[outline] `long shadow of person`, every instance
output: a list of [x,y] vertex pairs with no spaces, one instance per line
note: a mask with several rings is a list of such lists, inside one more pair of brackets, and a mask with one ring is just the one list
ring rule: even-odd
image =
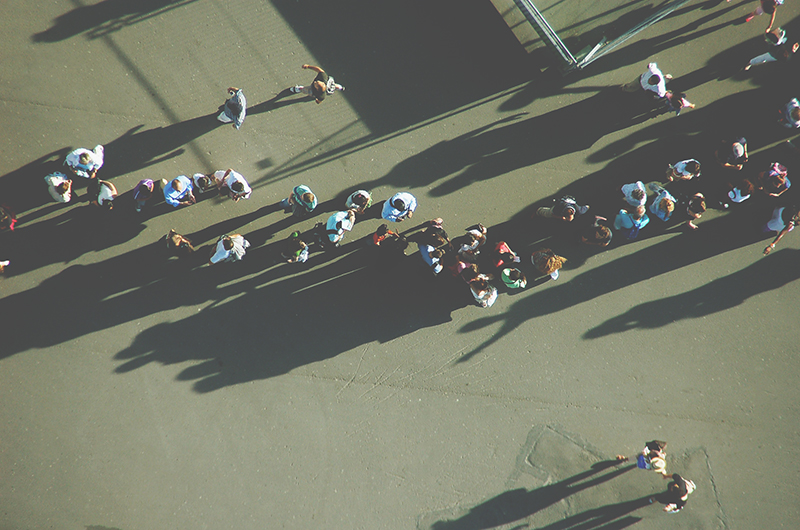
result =
[[41,43],[61,41],[88,31],[90,38],[97,38],[171,10],[191,3],[196,0],[138,0],[134,2],[126,0],[104,0],[96,4],[77,7],[56,18],[52,27],[31,37],[32,41]]
[[[431,525],[431,530],[483,530],[515,522],[530,516],[581,491],[609,481],[635,468],[634,464],[617,468],[618,461],[603,461],[595,464],[588,470],[558,482],[529,491],[523,488],[507,491],[474,507],[465,515],[455,520],[439,521]],[[615,469],[602,475],[592,478],[596,474],[603,472],[611,468]]]
[[750,297],[780,288],[787,284],[800,278],[800,269],[796,266],[800,250],[784,249],[767,258],[760,259],[751,265],[727,276],[716,279],[698,288],[673,296],[642,303],[586,332],[583,337],[587,339],[597,338],[634,329],[651,329],[666,326],[684,319],[700,318],[741,305]]

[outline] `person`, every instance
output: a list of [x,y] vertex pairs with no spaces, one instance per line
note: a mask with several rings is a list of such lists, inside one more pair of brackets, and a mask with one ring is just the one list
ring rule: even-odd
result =
[[706,204],[704,195],[698,192],[688,198],[685,204],[686,209],[685,211],[688,218],[686,222],[688,227],[693,230],[695,230],[699,227],[693,222],[697,219],[699,219],[706,210]]
[[394,255],[405,255],[405,251],[409,243],[405,237],[388,229],[388,225],[384,223],[381,224],[373,235],[373,244],[377,247],[385,250],[384,254],[390,257]]
[[794,98],[785,105],[780,110],[778,122],[786,128],[800,128],[800,103],[797,98]]
[[614,229],[619,231],[629,240],[635,240],[638,236],[640,229],[645,227],[649,222],[649,218],[646,213],[645,207],[642,205],[630,209],[631,211],[624,209],[620,209],[614,221]]
[[441,249],[425,243],[419,242],[418,247],[420,255],[424,261],[432,271],[434,275],[438,275],[443,270],[443,266],[441,262],[444,253]]
[[63,173],[59,172],[55,172],[43,177],[48,186],[48,191],[53,199],[57,202],[62,203],[69,203],[72,197],[72,181]]
[[547,207],[541,207],[536,210],[536,215],[545,218],[556,218],[568,222],[573,221],[576,216],[585,214],[589,210],[589,206],[578,205],[576,199],[571,196],[566,195],[562,197],[554,200],[553,206]]
[[341,85],[336,83],[331,75],[330,76],[320,67],[307,64],[303,64],[301,69],[310,69],[317,73],[317,75],[309,86],[297,85],[289,89],[293,94],[302,93],[314,97],[317,104],[321,103],[325,99],[326,95],[331,95],[337,90],[343,91],[345,88]]
[[789,189],[791,185],[786,167],[777,162],[770,164],[769,170],[760,172],[757,178],[758,186],[766,195],[773,197],[779,197]]
[[284,213],[291,213],[296,216],[299,216],[311,213],[317,207],[318,202],[316,197],[308,186],[302,184],[294,187],[289,197],[280,201],[280,206],[284,208]]
[[[672,479],[667,488],[665,499],[667,503],[663,509],[666,513],[676,513],[682,510],[685,506],[689,496],[696,488],[695,482],[685,479],[677,473],[667,477]],[[651,496],[650,500],[651,504],[654,500]]]
[[483,274],[479,274],[476,278],[469,282],[470,291],[478,305],[484,308],[491,307],[497,299],[498,293],[497,289],[489,283],[490,276]]
[[196,199],[192,192],[193,188],[192,181],[184,175],[180,175],[168,183],[163,189],[166,202],[174,207],[194,205],[196,203]]
[[765,13],[771,15],[770,21],[764,33],[770,32],[775,20],[778,6],[783,4],[784,0],[760,0],[760,5],[752,12],[746,16],[745,21],[746,22],[752,21],[756,16],[759,16]]
[[679,92],[667,91],[664,101],[667,112],[675,112],[676,116],[679,116],[683,108],[695,109],[696,105],[690,102],[684,92]]
[[192,177],[193,189],[201,194],[219,190],[219,188],[223,185],[225,172],[224,170],[219,170],[209,174],[195,173]]
[[638,182],[623,185],[621,188],[625,201],[630,205],[636,207],[645,205],[647,198],[646,190],[642,181],[636,181]]
[[368,208],[370,208],[372,204],[372,198],[370,193],[365,190],[358,190],[354,192],[347,198],[345,203],[346,209],[352,209],[358,214],[364,214]]
[[192,244],[191,240],[181,235],[175,230],[171,229],[166,236],[165,239],[168,250],[173,254],[182,257],[187,256],[195,250]]
[[723,141],[720,146],[715,152],[715,158],[719,165],[723,167],[741,170],[749,158],[747,151],[747,140],[743,137],[738,137],[733,142]]
[[751,59],[744,68],[745,72],[754,66],[770,62],[781,61],[788,61],[800,48],[800,43],[796,42],[792,44],[788,44],[785,30],[781,28],[777,28],[765,34],[765,38],[770,46],[768,51]]
[[17,218],[15,212],[11,208],[4,204],[0,204],[0,230],[5,231],[14,231]]
[[307,261],[309,256],[309,247],[301,238],[300,232],[295,231],[287,238],[284,250],[281,253],[281,257],[288,263],[303,263]]
[[102,166],[104,162],[104,147],[98,144],[92,151],[84,148],[78,148],[67,155],[64,163],[71,171],[75,175],[79,177],[88,179],[95,178],[97,172]]
[[10,265],[10,261],[8,260],[3,260],[5,261],[0,261],[0,273],[2,273],[4,272],[6,267]]
[[515,264],[520,262],[521,258],[514,252],[513,252],[505,241],[499,241],[494,248],[491,255],[493,265],[495,269],[503,269],[511,267]]
[[388,200],[384,204],[382,211],[382,218],[389,221],[396,222],[401,222],[412,217],[418,205],[415,197],[411,194],[407,192],[398,192]]
[[[651,470],[662,475],[662,478],[669,479],[670,477],[666,471],[666,450],[667,442],[657,440],[653,440],[646,443],[644,448],[637,456],[636,460],[637,468],[645,470]],[[619,462],[625,462],[630,459],[623,455],[617,455],[615,459]]]
[[605,247],[609,245],[613,237],[613,232],[606,226],[600,223],[607,220],[606,218],[599,216],[595,216],[594,220],[582,229],[580,237],[582,243],[590,245]]
[[778,233],[774,240],[763,250],[763,255],[769,255],[776,245],[782,238],[787,233],[793,230],[800,222],[800,209],[796,206],[782,207],[777,208],[773,211],[773,215],[769,222],[764,226],[763,231],[776,231]]
[[98,179],[94,179],[90,182],[89,189],[89,193],[91,204],[110,210],[113,209],[114,201],[118,194],[117,190],[113,183]]
[[249,185],[242,175],[230,168],[225,171],[221,180],[220,189],[220,193],[229,196],[234,202],[238,202],[241,199],[248,199],[250,196],[252,191]]
[[652,62],[647,65],[647,70],[633,81],[620,87],[624,92],[635,92],[641,89],[654,94],[659,98],[664,98],[666,95],[666,81],[672,79],[672,76],[668,74],[664,75],[658,67],[656,62]]
[[559,276],[559,271],[567,260],[564,258],[555,254],[550,248],[542,248],[532,253],[531,260],[534,266],[544,275],[549,275],[552,280],[557,280]]
[[336,247],[338,247],[344,236],[346,231],[351,231],[355,222],[355,212],[352,210],[348,210],[337,212],[330,216],[326,224],[326,228],[329,241]]
[[141,212],[148,200],[150,200],[155,187],[154,181],[150,179],[141,179],[133,191],[133,198],[135,202],[135,212]]
[[452,243],[457,250],[458,258],[470,262],[474,262],[477,256],[480,252],[480,248],[486,243],[486,237],[487,231],[486,227],[479,223],[473,227],[469,228],[464,235],[458,238],[454,239]]
[[233,127],[239,130],[245,119],[247,102],[242,90],[235,87],[228,87],[228,98],[225,102],[222,112],[217,117],[218,121],[225,123],[233,123]]
[[242,260],[250,243],[240,234],[226,235],[219,236],[214,252],[208,261],[210,265],[222,262],[233,262]]
[[517,268],[504,268],[501,273],[501,279],[508,289],[521,289],[525,288],[527,284],[527,280],[524,274]]
[[665,222],[669,220],[675,208],[676,199],[665,189],[657,183],[651,183],[647,186],[657,195],[650,206],[650,212],[654,214],[656,217]]
[[701,167],[699,162],[694,159],[689,159],[678,162],[674,165],[669,165],[666,173],[666,177],[669,182],[676,180],[681,180],[686,181],[700,176],[701,172]]
[[724,209],[728,209],[730,205],[729,202],[740,203],[750,198],[755,188],[751,181],[747,179],[742,179],[735,184],[728,184],[730,189],[726,194],[725,198],[720,202],[720,206]]

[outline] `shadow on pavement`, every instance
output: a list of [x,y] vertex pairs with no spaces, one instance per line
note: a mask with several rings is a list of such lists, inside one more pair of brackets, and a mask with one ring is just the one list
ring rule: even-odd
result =
[[[523,488],[507,491],[470,509],[466,515],[454,520],[436,522],[430,526],[430,530],[484,530],[524,519],[585,489],[597,486],[615,478],[635,468],[635,464],[616,467],[619,463],[613,460],[595,463],[591,469],[558,482],[528,491]],[[600,508],[575,516],[584,524],[590,523],[607,524],[649,503],[646,498],[619,504]],[[570,526],[549,526],[546,528],[570,528]],[[587,526],[584,528],[596,528],[596,526]],[[600,472],[606,473],[595,477]],[[605,472],[612,467],[613,471]]]
[[168,11],[191,3],[197,0],[105,0],[93,5],[82,5],[78,0],[70,0],[78,7],[56,18],[52,27],[44,31],[33,35],[32,40],[39,43],[58,42],[86,32],[89,39],[99,38]]

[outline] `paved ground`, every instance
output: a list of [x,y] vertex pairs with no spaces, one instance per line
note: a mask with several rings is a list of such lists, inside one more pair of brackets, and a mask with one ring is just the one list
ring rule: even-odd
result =
[[[667,163],[694,156],[705,163],[702,187],[712,194],[723,176],[714,171],[710,152],[719,137],[742,133],[751,141],[750,174],[777,158],[793,170],[799,162],[782,142],[790,136],[774,124],[775,108],[796,94],[796,63],[738,72],[748,58],[761,52],[765,19],[740,23],[755,2],[694,2],[579,74],[565,79],[524,55],[489,3],[429,2],[306,2],[239,0],[9,2],[0,7],[5,19],[0,76],[4,156],[0,163],[0,199],[19,212],[20,228],[0,237],[0,258],[13,260],[1,281],[0,529],[321,528],[795,528],[800,480],[789,456],[799,434],[797,334],[792,319],[800,291],[797,237],[791,233],[769,258],[760,258],[765,239],[754,231],[772,207],[758,199],[736,212],[710,211],[695,234],[652,224],[633,245],[616,241],[603,253],[577,245],[569,229],[529,219],[535,207],[561,191],[573,193],[610,218],[618,207],[615,191],[624,181],[658,179]],[[442,215],[451,234],[479,220],[523,254],[544,243],[570,259],[559,280],[501,296],[491,309],[475,308],[463,286],[426,276],[416,254],[393,266],[377,264],[364,239],[380,224],[374,219],[360,220],[340,253],[315,254],[305,267],[275,263],[281,239],[331,214],[356,187],[370,188],[379,199],[406,188],[421,200],[416,221]],[[235,167],[251,180],[254,197],[236,204],[212,197],[181,211],[159,204],[137,217],[127,194],[108,216],[81,203],[65,207],[51,203],[41,180],[70,149],[106,145],[105,177],[127,191],[140,179]],[[652,437],[669,441],[669,467],[698,483],[685,511],[668,516],[645,500],[667,483],[628,465],[608,466],[615,453],[634,455]],[[676,118],[642,113],[642,102],[622,97],[612,86],[631,79],[655,59],[699,107]],[[320,105],[295,97],[273,99],[283,88],[312,79],[301,64],[318,62],[348,88]],[[201,265],[217,235],[241,231],[254,245],[243,263],[210,268]],[[301,181],[322,197],[319,216],[296,223],[273,206]],[[229,85],[244,87],[251,110],[240,132],[213,119]],[[200,249],[195,260],[168,259],[159,240],[172,226],[192,238]],[[777,21],[799,37],[800,7],[782,6]],[[612,2],[622,10],[652,8],[648,2]]]

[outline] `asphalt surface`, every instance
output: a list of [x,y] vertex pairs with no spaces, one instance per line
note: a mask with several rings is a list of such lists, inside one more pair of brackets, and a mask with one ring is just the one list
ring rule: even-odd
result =
[[[704,164],[698,188],[713,197],[733,175],[714,167],[713,150],[721,138],[746,135],[751,157],[741,175],[752,176],[777,159],[794,173],[800,159],[784,142],[795,135],[775,123],[778,108],[796,94],[798,62],[740,69],[762,51],[766,17],[743,23],[755,2],[693,2],[583,71],[563,79],[541,54],[526,55],[489,2],[316,2],[238,0],[10,2],[0,5],[7,24],[0,40],[0,94],[4,155],[0,162],[0,201],[18,212],[18,229],[0,235],[0,259],[12,260],[0,281],[0,529],[397,528],[437,529],[797,528],[800,481],[792,456],[800,424],[796,328],[793,317],[800,291],[798,236],[789,233],[770,257],[761,257],[768,237],[757,232],[775,205],[762,196],[728,211],[710,209],[694,232],[653,219],[637,241],[596,249],[577,244],[575,227],[530,217],[559,193],[570,193],[610,220],[621,205],[617,190],[625,182],[660,180],[667,165],[692,156]],[[339,251],[313,253],[306,265],[280,264],[281,242],[294,230],[307,231],[341,207],[350,191],[366,187],[380,201],[403,189],[416,195],[421,206],[402,229],[441,216],[451,236],[480,221],[522,255],[524,272],[530,251],[545,245],[569,259],[559,279],[500,294],[493,308],[479,309],[462,283],[429,276],[417,254],[386,261],[368,245],[380,204],[358,222]],[[230,168],[240,171],[253,186],[252,198],[237,203],[211,196],[184,210],[159,202],[137,216],[129,192],[138,181]],[[82,196],[69,206],[51,202],[43,180],[72,148],[105,145],[106,161],[99,174],[124,192],[111,213],[93,209]],[[665,490],[667,481],[612,459],[617,453],[634,457],[647,439],[667,440],[668,468],[698,484],[682,513],[669,515],[647,500]],[[676,117],[651,111],[649,102],[615,89],[641,72],[655,60],[698,107]],[[597,27],[656,8],[661,2],[614,2],[601,12],[582,3],[553,3],[552,14],[571,39],[594,40]],[[282,91],[313,79],[303,63],[319,64],[347,88],[320,103]],[[253,245],[242,263],[204,266],[219,234],[241,232]],[[302,182],[321,198],[316,215],[297,221],[275,206]],[[244,88],[249,115],[239,131],[214,119],[230,85]],[[161,239],[171,227],[191,238],[198,251],[184,260],[168,256]],[[777,23],[800,39],[800,7],[790,4],[778,10]],[[795,186],[779,202],[795,201]]]

